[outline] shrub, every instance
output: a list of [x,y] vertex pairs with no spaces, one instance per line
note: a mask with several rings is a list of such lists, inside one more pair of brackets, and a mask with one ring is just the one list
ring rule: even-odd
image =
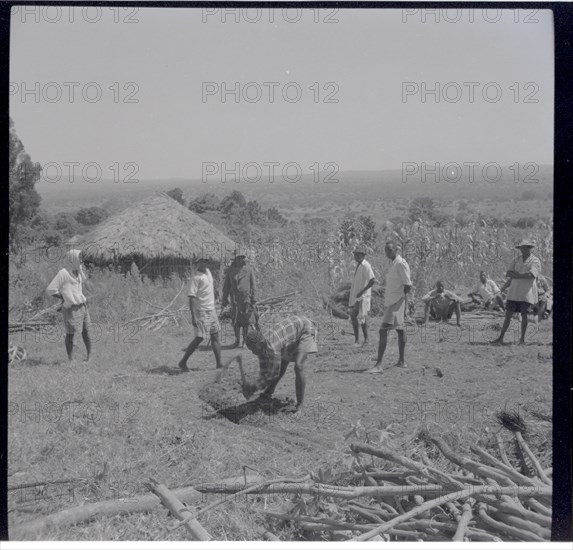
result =
[[75,219],[80,223],[84,225],[90,226],[99,224],[109,216],[109,212],[103,208],[95,206],[96,207],[84,208],[79,210],[75,216]]
[[189,209],[195,212],[200,214],[209,211],[215,211],[220,209],[221,202],[217,196],[211,193],[207,193],[189,202]]

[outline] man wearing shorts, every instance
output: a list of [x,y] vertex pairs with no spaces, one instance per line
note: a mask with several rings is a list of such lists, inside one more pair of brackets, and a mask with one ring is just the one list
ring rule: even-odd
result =
[[367,322],[367,317],[371,307],[371,288],[375,283],[375,276],[372,268],[369,262],[365,260],[366,252],[366,247],[362,245],[357,245],[353,253],[354,257],[357,264],[351,286],[349,298],[349,306],[351,309],[351,320],[355,339],[354,346],[359,347],[359,337],[360,328],[361,326],[364,338],[363,346],[368,345],[369,341]]
[[69,361],[73,361],[73,345],[75,333],[81,328],[82,339],[86,348],[86,362],[89,361],[91,351],[90,324],[91,323],[85,297],[82,291],[82,284],[86,279],[81,262],[81,250],[73,249],[66,254],[64,266],[56,275],[47,288],[45,293],[60,299],[66,333],[65,340],[65,345]]
[[211,336],[211,343],[216,362],[216,368],[222,368],[221,359],[220,328],[219,321],[215,312],[214,286],[212,274],[207,267],[208,259],[200,258],[195,262],[197,272],[191,279],[189,295],[189,304],[192,317],[192,324],[195,330],[195,335],[179,364],[180,369],[188,373],[187,361],[204,339]]
[[397,245],[390,240],[385,247],[385,254],[392,262],[385,279],[385,311],[381,326],[377,361],[374,367],[366,372],[371,373],[382,373],[382,361],[387,343],[388,330],[396,329],[398,336],[399,359],[395,366],[400,367],[406,367],[404,356],[406,343],[406,336],[404,328],[404,317],[407,300],[407,296],[411,289],[412,284],[409,265],[397,252]]
[[259,358],[260,373],[256,383],[246,383],[243,388],[244,396],[248,399],[255,391],[264,390],[262,396],[268,398],[272,396],[277,385],[285,373],[289,363],[294,362],[297,411],[302,407],[305,393],[306,381],[304,367],[307,356],[318,351],[317,344],[317,332],[315,322],[303,316],[290,316],[285,319],[272,325],[266,335],[261,331],[252,326],[247,335],[246,346],[251,351]]
[[531,253],[534,246],[533,242],[529,240],[524,240],[516,246],[520,252],[520,256],[512,261],[506,274],[511,280],[507,293],[506,312],[503,326],[499,337],[490,343],[501,345],[514,313],[521,313],[521,331],[519,344],[524,346],[528,320],[528,313],[538,302],[538,292],[536,281],[541,271],[541,261]]
[[248,265],[244,254],[238,254],[226,274],[223,287],[222,307],[224,308],[228,305],[230,297],[231,309],[231,317],[235,335],[235,342],[233,347],[238,347],[240,344],[240,334],[242,328],[243,336],[243,346],[245,341],[249,326],[257,323],[255,304],[255,290],[256,284],[254,270]]

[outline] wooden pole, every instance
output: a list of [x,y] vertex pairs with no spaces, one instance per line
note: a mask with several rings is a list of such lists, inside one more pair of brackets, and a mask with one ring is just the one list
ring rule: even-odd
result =
[[[179,520],[184,521],[194,516],[194,509],[186,507],[166,486],[158,482],[150,477],[150,481],[146,484],[150,491],[160,498],[164,506],[169,509],[172,514]],[[184,524],[195,540],[204,541],[211,541],[212,537],[197,520],[192,519]]]

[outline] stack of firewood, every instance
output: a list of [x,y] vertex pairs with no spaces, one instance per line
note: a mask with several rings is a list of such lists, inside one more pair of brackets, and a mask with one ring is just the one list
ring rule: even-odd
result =
[[[423,432],[418,435],[428,452],[422,451],[420,461],[409,458],[383,445],[351,444],[351,450],[358,466],[352,471],[326,481],[323,476],[314,474],[296,482],[271,482],[248,486],[241,494],[295,494],[288,511],[264,511],[272,523],[271,531],[283,530],[287,525],[299,527],[303,538],[328,540],[443,541],[549,541],[551,533],[552,503],[552,469],[543,467],[523,437],[524,425],[519,416],[504,413],[499,417],[502,424],[514,433],[515,445],[522,464],[518,465],[511,462],[500,438],[496,439],[500,459],[476,444],[470,444],[469,451],[476,456],[469,457],[453,450],[442,437]],[[427,454],[434,454],[438,457],[431,461]],[[205,492],[218,492],[215,488]],[[194,517],[203,514],[201,509]],[[356,481],[363,485],[351,485]]]

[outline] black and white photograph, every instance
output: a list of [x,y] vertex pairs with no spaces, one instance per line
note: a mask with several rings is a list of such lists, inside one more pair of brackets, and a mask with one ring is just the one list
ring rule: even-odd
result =
[[[556,84],[556,11],[544,7],[464,6],[317,4],[57,3],[9,6],[9,201],[7,339],[7,524],[9,541],[130,541],[165,542],[247,541],[323,543],[544,543],[571,540],[571,521],[555,512],[554,484],[554,387],[570,388],[570,356],[555,380],[554,333],[570,334],[571,326],[554,323],[554,309],[563,308],[554,260],[554,206],[566,191],[554,183]],[[571,487],[557,477],[556,490],[571,497]]]

